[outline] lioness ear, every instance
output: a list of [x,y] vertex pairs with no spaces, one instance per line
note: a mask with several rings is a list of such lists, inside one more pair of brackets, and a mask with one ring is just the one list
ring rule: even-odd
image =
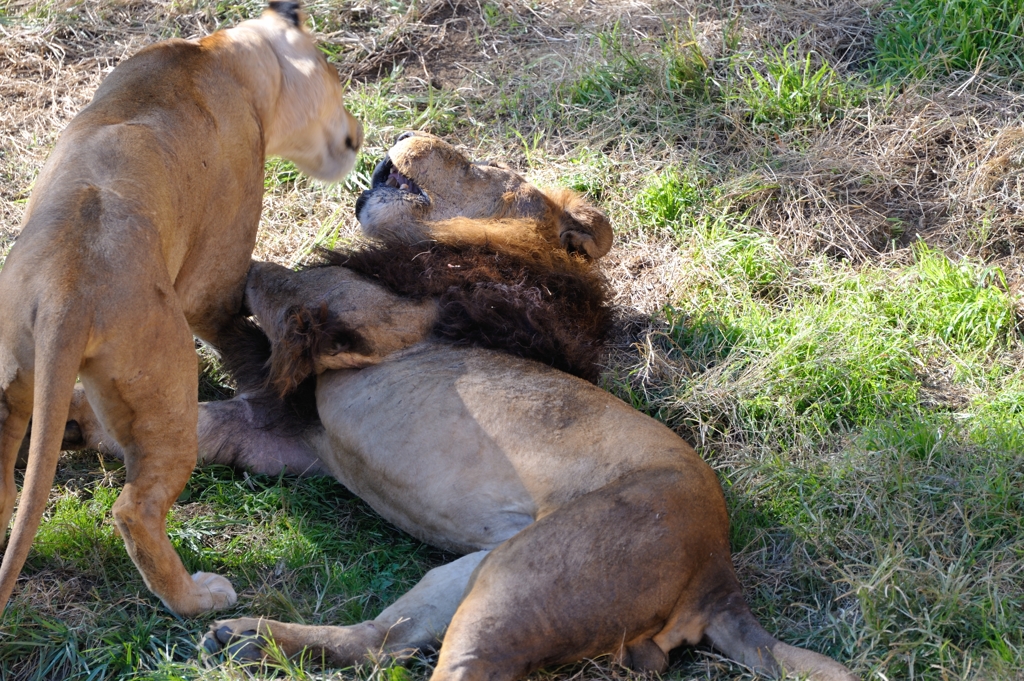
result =
[[269,4],[269,9],[287,21],[294,27],[299,28],[303,25],[304,19],[300,3],[290,0],[272,0]]
[[611,249],[613,234],[610,222],[603,212],[585,202],[579,195],[569,190],[559,190],[550,193],[550,197],[563,209],[559,218],[559,241],[570,252],[578,252],[595,259],[602,257]]

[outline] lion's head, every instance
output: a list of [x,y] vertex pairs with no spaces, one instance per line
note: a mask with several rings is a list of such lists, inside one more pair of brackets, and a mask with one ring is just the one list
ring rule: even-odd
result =
[[[607,253],[612,243],[612,229],[606,216],[569,189],[540,190],[503,163],[472,162],[451,145],[432,135],[418,132],[405,132],[374,170],[370,188],[359,197],[356,206],[357,218],[367,234],[378,238],[395,237],[408,243],[427,240],[483,245],[501,241],[518,250],[546,245],[557,246],[595,258]],[[478,221],[483,219],[490,221],[485,229]]]
[[298,272],[268,263],[255,263],[249,272],[245,302],[270,340],[259,348],[252,362],[252,343],[224,357],[240,386],[272,385],[281,397],[293,391],[314,374],[328,369],[357,368],[380,362],[390,354],[431,337],[451,343],[496,349],[553,366],[591,381],[598,380],[605,339],[611,324],[610,291],[591,259],[607,251],[612,232],[605,215],[568,190],[541,192],[505,166],[472,164],[449,145],[430,135],[403,136],[375,172],[373,186],[357,202],[357,216],[378,243],[333,252],[322,251],[320,266]]

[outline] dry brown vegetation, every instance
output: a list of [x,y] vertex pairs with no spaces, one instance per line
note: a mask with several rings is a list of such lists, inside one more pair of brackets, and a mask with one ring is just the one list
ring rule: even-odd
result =
[[[542,182],[556,182],[566,171],[565,157],[582,144],[606,155],[617,180],[604,204],[613,212],[630,210],[628,198],[652,171],[681,162],[703,164],[740,208],[752,208],[751,220],[785,239],[795,258],[822,251],[855,261],[889,256],[919,237],[957,254],[975,253],[1001,265],[1015,288],[1024,271],[1019,262],[1024,100],[1017,90],[969,76],[894,96],[881,111],[875,102],[847,112],[844,121],[808,139],[766,138],[728,119],[740,114],[725,107],[724,119],[677,136],[677,123],[659,135],[657,119],[645,121],[655,132],[641,141],[620,132],[621,117],[612,109],[585,130],[548,130],[542,117],[508,116],[460,123],[454,137],[479,154],[511,160]],[[418,104],[434,90],[459,93],[450,109],[456,119],[469,109],[493,110],[492,98],[514,86],[525,101],[541,102],[552,81],[569,80],[583,64],[599,61],[592,36],[615,27],[640,47],[675,30],[685,30],[709,62],[724,54],[723,38],[728,32],[749,51],[799,40],[801,50],[854,70],[869,52],[875,2],[740,2],[720,8],[677,2],[629,2],[487,3],[436,0],[413,3],[403,13],[365,3],[313,3],[308,7],[321,40],[332,45],[342,78],[357,87],[405,66],[391,88]],[[38,3],[11,0],[3,11],[20,20],[0,23],[0,98],[0,129],[3,187],[0,196],[0,255],[11,246],[34,177],[61,129],[89,100],[100,80],[122,59],[159,38],[201,36],[257,7],[102,1]],[[338,198],[351,200],[352,194],[332,192],[301,180],[269,193],[259,256],[294,263],[319,228],[341,220],[347,234],[355,234],[351,211]],[[655,295],[644,305],[629,276],[615,282],[644,312],[662,304],[665,296]],[[398,128],[385,125],[371,129],[370,153],[382,150]],[[491,26],[484,5],[502,14],[501,23]],[[631,241],[618,251],[636,257]],[[541,61],[545,79],[533,78]]]

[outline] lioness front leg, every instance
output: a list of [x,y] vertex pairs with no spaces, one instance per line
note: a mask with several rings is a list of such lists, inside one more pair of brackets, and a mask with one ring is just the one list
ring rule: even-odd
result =
[[166,515],[187,482],[197,460],[197,364],[191,333],[170,296],[147,308],[167,314],[153,313],[131,333],[113,334],[97,355],[86,360],[80,373],[88,400],[108,432],[116,438],[124,453],[126,483],[111,512],[129,554],[150,589],[175,613],[187,617],[232,606],[238,598],[227,579],[206,572],[189,576],[166,534]]
[[263,618],[243,618],[213,622],[201,645],[209,652],[223,650],[236,659],[256,660],[265,657],[268,641],[272,640],[278,649],[290,657],[304,651],[332,666],[343,667],[360,663],[383,654],[393,658],[401,659],[440,641],[460,602],[473,572],[489,551],[479,551],[428,572],[419,583],[373,620],[350,626],[314,626],[284,623]]

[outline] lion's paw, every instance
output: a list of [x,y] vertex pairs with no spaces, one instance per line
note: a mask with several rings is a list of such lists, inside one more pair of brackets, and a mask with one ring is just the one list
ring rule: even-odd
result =
[[238,619],[217,621],[211,624],[209,630],[200,642],[200,648],[211,654],[223,653],[229,658],[239,661],[260,661],[264,655],[262,647],[265,642],[258,634],[259,620],[251,618]]
[[214,573],[204,572],[197,572],[192,575],[192,580],[202,593],[200,597],[203,602],[203,611],[219,610],[229,608],[237,602],[237,595],[228,579]]

